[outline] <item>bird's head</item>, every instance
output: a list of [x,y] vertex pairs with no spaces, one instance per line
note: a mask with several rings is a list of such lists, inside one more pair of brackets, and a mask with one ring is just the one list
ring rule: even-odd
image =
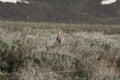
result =
[[62,32],[60,30],[58,34],[61,34]]

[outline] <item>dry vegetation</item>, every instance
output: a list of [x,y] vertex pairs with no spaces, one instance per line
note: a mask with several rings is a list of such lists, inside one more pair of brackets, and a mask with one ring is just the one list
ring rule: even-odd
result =
[[[0,80],[120,80],[120,69],[119,71],[120,65],[120,29],[119,25],[103,25],[97,24],[93,25],[89,24],[68,24],[46,23],[35,23],[13,22],[1,21],[0,24]],[[64,35],[64,43],[60,46],[58,45],[56,41],[56,37],[59,31],[62,31]]]

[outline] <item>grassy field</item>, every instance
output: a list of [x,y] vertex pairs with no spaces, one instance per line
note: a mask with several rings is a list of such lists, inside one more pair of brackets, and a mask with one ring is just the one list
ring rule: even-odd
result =
[[[120,25],[111,25],[91,24],[76,24],[54,23],[44,23],[20,22],[0,21],[0,80],[120,80]],[[63,33],[64,37],[64,41],[62,45],[58,45],[56,38],[60,30]]]

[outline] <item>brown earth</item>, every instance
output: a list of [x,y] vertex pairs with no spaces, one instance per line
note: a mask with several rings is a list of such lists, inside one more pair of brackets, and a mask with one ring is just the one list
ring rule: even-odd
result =
[[11,3],[4,3],[0,2],[0,19],[7,20],[14,20],[29,21],[33,21],[50,22],[62,22],[79,23],[102,23],[119,24],[120,22],[120,1],[119,1],[116,3],[109,5],[101,6],[100,3],[101,0],[29,0],[30,4],[18,3],[16,5]]

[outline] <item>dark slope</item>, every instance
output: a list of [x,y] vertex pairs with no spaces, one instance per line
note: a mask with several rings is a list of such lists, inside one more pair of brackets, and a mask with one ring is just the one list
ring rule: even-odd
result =
[[38,21],[57,22],[63,22],[84,23],[115,23],[119,24],[120,22],[120,1],[117,2],[117,3],[105,6],[101,6],[100,3],[101,0],[29,0],[31,4],[17,3],[17,5],[10,3],[1,3],[0,1],[0,17],[1,19],[14,20],[34,21]]

